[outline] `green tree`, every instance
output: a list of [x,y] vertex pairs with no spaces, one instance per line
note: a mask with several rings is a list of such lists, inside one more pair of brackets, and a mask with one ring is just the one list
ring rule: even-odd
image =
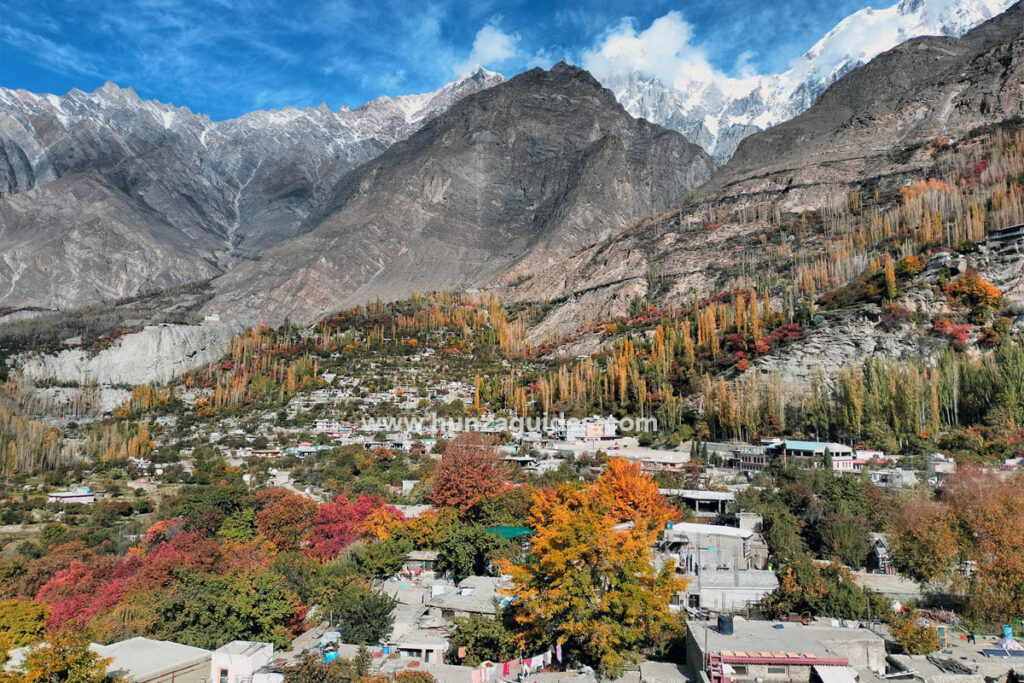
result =
[[157,607],[159,635],[186,644],[209,649],[213,649],[233,640],[248,640],[271,642],[280,649],[290,646],[293,632],[301,623],[302,611],[299,598],[289,589],[285,580],[281,575],[260,569],[254,569],[240,574],[224,576],[187,574],[183,581],[169,591]]
[[217,535],[222,538],[232,540],[239,540],[252,539],[257,537],[259,533],[257,526],[257,516],[255,511],[251,508],[246,508],[235,512],[226,518],[218,531]]
[[309,654],[297,663],[284,669],[284,677],[285,683],[354,683],[361,678],[352,662],[344,659],[337,659],[329,663],[324,661],[323,655],[318,652],[314,652]]
[[332,594],[326,597],[322,606],[323,616],[332,616],[344,642],[359,644],[369,643],[374,644],[387,637],[391,630],[393,619],[392,612],[396,604],[395,600],[387,595],[374,592],[360,581],[353,579]]
[[872,614],[877,614],[885,607],[885,603],[855,584],[848,569],[837,563],[820,566],[808,554],[794,559],[780,572],[778,590],[762,598],[761,607],[772,618],[791,613],[809,613],[813,616],[826,616],[849,619],[865,619],[870,608]]
[[[508,660],[517,652],[511,635],[501,620],[483,615],[475,614],[468,617],[458,617],[453,620],[454,629],[449,636],[448,663],[474,667],[485,661],[499,662]],[[460,659],[457,654],[461,648],[465,648],[466,656]]]
[[490,533],[482,526],[469,524],[457,525],[439,544],[437,566],[440,571],[451,573],[454,581],[458,582],[469,576],[488,574],[489,565],[500,551],[508,548],[510,544],[499,536]]

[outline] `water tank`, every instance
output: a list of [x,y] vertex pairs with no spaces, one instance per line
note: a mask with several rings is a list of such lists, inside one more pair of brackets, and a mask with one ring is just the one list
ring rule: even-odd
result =
[[720,614],[718,617],[718,630],[721,635],[731,636],[734,632],[733,616],[731,615]]

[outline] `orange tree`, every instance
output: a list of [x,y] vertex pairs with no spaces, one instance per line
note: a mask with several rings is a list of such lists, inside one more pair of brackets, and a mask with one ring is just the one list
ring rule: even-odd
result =
[[[628,663],[638,660],[642,648],[657,644],[656,639],[679,631],[679,621],[668,609],[672,594],[685,588],[686,582],[675,577],[675,566],[668,562],[658,571],[653,565],[652,546],[660,532],[664,516],[670,514],[668,505],[656,505],[642,492],[657,491],[652,481],[620,463],[612,466],[594,484],[582,489],[568,485],[536,491],[527,524],[535,530],[529,562],[518,566],[505,559],[499,562],[503,572],[512,575],[512,587],[507,592],[514,597],[512,619],[519,629],[516,637],[520,648],[562,645],[569,659],[593,666],[600,674],[617,678]],[[627,501],[634,495],[639,505],[631,508]]]

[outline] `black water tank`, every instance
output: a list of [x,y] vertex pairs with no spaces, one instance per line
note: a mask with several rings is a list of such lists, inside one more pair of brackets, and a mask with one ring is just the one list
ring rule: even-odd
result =
[[733,616],[731,615],[720,614],[718,617],[718,630],[721,635],[731,636],[734,632]]

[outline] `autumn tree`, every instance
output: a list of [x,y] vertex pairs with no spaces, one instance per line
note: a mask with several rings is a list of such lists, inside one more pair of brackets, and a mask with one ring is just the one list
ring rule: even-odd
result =
[[[531,561],[518,566],[505,559],[499,563],[504,573],[512,575],[513,619],[522,630],[517,636],[520,646],[561,644],[569,658],[592,666],[603,675],[619,676],[627,664],[638,659],[641,648],[650,645],[677,618],[668,610],[671,596],[685,587],[685,581],[675,578],[675,568],[670,562],[657,571],[652,564],[652,546],[660,531],[656,523],[638,514],[631,524],[619,524],[622,510],[635,510],[627,500],[611,500],[609,492],[619,488],[611,481],[600,481],[584,490],[565,485],[553,490],[536,491],[528,525],[537,532],[532,538]],[[603,475],[615,480],[617,473]],[[658,505],[646,509],[660,510]]]
[[262,535],[272,542],[280,551],[291,551],[300,549],[307,541],[312,530],[314,519],[318,515],[319,508],[315,501],[303,495],[289,492],[282,489],[265,489],[257,497],[262,506],[257,515],[257,527]]
[[379,496],[361,494],[355,501],[343,495],[320,506],[313,521],[307,553],[311,556],[326,560],[336,557],[341,551],[359,538],[367,540],[381,540],[388,537],[392,525],[404,520],[404,516],[393,506],[387,506]]
[[898,502],[888,526],[887,536],[892,560],[899,570],[918,582],[927,583],[939,582],[949,579],[956,566],[960,550],[957,518],[948,504],[934,500],[922,492],[904,498]]
[[55,634],[50,638],[48,643],[32,649],[26,656],[22,667],[24,674],[21,680],[25,683],[107,683],[126,680],[118,674],[108,678],[106,667],[111,660],[101,658],[89,648],[89,639],[80,631],[67,630]]
[[455,508],[464,515],[482,497],[495,495],[504,487],[509,475],[508,468],[494,450],[490,437],[479,432],[467,432],[458,436],[448,444],[439,464],[433,481],[429,499],[435,506]]
[[904,652],[909,655],[927,655],[939,649],[940,643],[936,627],[922,624],[919,613],[913,605],[905,605],[903,611],[897,612],[889,611],[885,620],[890,633]]
[[658,491],[658,487],[652,477],[643,474],[639,463],[631,462],[623,458],[614,458],[608,462],[607,468],[591,488],[593,494],[597,501],[616,522],[631,522],[644,525],[653,530],[663,529],[666,522],[678,518],[678,513]]

